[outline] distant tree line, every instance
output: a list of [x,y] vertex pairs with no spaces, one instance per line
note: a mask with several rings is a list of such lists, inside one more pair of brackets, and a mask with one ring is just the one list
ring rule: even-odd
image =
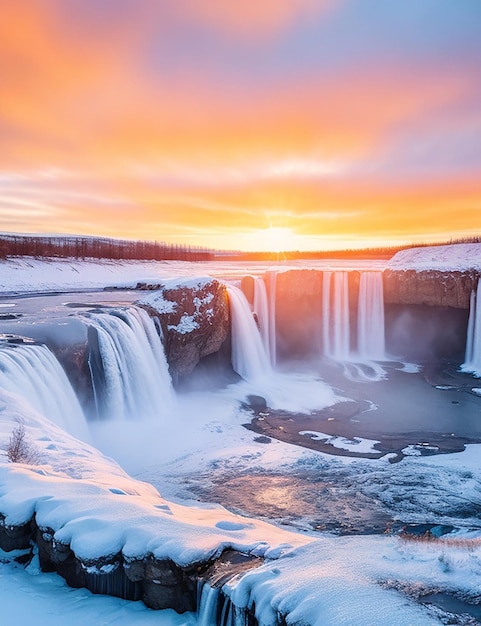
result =
[[358,249],[325,250],[311,251],[299,251],[267,252],[263,251],[253,252],[245,252],[235,251],[222,253],[223,260],[250,261],[278,261],[301,260],[344,259],[389,259],[399,251],[416,247],[428,247],[442,245],[452,245],[464,243],[481,243],[481,236],[471,236],[455,239],[451,238],[449,241],[435,242],[426,242],[416,243],[394,246],[374,247]]
[[388,259],[401,250],[417,247],[466,243],[481,243],[481,236],[474,236],[452,239],[448,241],[432,243],[422,243],[359,249],[305,251],[265,252],[220,251],[200,247],[160,242],[128,240],[78,236],[41,236],[8,234],[0,236],[0,259],[12,256],[53,257],[82,259],[89,258],[127,260],[167,260],[208,261],[217,259],[237,261],[277,261],[325,259]]
[[176,244],[169,244],[161,242],[121,240],[105,238],[89,237],[12,235],[0,235],[0,258],[12,256],[53,257],[83,259],[88,258],[126,260],[168,260],[207,261],[214,258],[214,253],[210,250],[199,247]]

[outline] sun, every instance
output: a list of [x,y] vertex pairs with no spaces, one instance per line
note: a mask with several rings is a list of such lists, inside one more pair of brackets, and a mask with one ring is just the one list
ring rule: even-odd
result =
[[269,226],[268,228],[260,229],[253,234],[254,245],[257,250],[279,254],[283,252],[297,249],[298,245],[296,234],[289,228],[285,227],[281,227]]

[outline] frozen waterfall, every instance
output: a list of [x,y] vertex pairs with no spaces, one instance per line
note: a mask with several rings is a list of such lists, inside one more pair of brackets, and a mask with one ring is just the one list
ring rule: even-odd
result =
[[481,377],[481,281],[479,279],[476,292],[473,290],[471,294],[466,346],[465,361],[461,367],[462,371],[473,374],[477,377]]
[[232,365],[234,370],[243,378],[249,382],[254,382],[264,377],[271,372],[271,366],[258,328],[256,324],[248,302],[241,290],[234,286],[228,284],[227,289],[229,297],[232,329]]
[[93,313],[88,316],[90,357],[89,358],[98,416],[102,418],[121,419],[135,419],[169,417],[173,406],[174,394],[163,345],[153,321],[144,309],[131,307],[126,309],[115,309],[109,312]]
[[45,345],[32,343],[14,343],[7,338],[0,341],[0,387],[15,394],[28,402],[32,408],[71,434],[84,440],[89,440],[88,429],[84,415],[75,393],[62,367],[55,356]]

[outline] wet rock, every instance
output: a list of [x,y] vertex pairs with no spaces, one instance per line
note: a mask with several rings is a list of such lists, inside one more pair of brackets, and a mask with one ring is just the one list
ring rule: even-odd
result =
[[235,576],[237,576],[262,565],[263,561],[261,558],[243,554],[234,550],[225,550],[219,558],[204,572],[203,579],[212,587],[216,587],[221,588],[224,584]]
[[5,517],[0,513],[0,548],[6,552],[9,552],[13,550],[22,550],[30,547],[30,543],[32,536],[32,530],[30,522],[22,525],[16,526],[9,525],[5,523]]
[[178,585],[165,585],[156,579],[143,581],[143,591],[142,600],[148,607],[156,610],[160,610],[170,608],[179,613],[196,610],[196,583],[192,581],[185,581]]
[[[89,365],[89,359],[91,356],[89,343],[92,338],[92,327],[88,327],[87,336],[85,341],[73,344],[58,345],[50,345],[52,351],[60,362],[68,377],[77,395],[82,406],[86,408],[89,414],[94,414],[94,410],[95,403],[91,372]],[[94,341],[94,346],[98,347],[98,341]]]
[[200,279],[197,283],[192,281],[164,287],[153,294],[145,297],[139,303],[154,317],[158,318],[162,330],[167,358],[174,383],[178,383],[181,378],[190,374],[202,359],[220,351],[230,332],[229,309],[226,286],[214,279]]
[[243,408],[253,411],[257,415],[267,410],[267,405],[266,401],[264,397],[257,395],[251,394],[246,397],[246,402],[242,403]]
[[38,547],[39,559],[42,571],[47,572],[56,572],[64,578],[69,586],[76,588],[86,587],[85,571],[69,546],[55,541],[54,537],[55,531],[50,528],[43,528],[36,526],[35,541]]

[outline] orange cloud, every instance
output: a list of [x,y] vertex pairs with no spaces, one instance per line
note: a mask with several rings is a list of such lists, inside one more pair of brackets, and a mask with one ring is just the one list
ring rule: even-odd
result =
[[167,8],[160,3],[140,2],[136,11],[110,14],[108,23],[92,18],[73,19],[61,1],[37,2],[18,0],[3,5],[0,23],[0,229],[77,232],[174,240],[199,238],[206,242],[220,239],[220,247],[235,247],[236,233],[272,226],[313,238],[392,238],[409,239],[409,233],[454,233],[480,229],[479,170],[452,173],[429,180],[414,180],[390,172],[387,157],[402,137],[423,137],[423,130],[468,128],[474,121],[458,112],[458,107],[475,99],[476,80],[470,64],[453,70],[425,60],[415,67],[403,61],[353,63],[342,72],[307,70],[266,75],[264,80],[230,70],[221,60],[204,57],[176,65],[168,56],[152,60],[146,52],[151,37],[157,43],[169,38],[169,19],[200,23],[229,36],[257,38],[279,36],[292,25],[334,6],[335,2],[274,0],[258,3],[180,0]]

